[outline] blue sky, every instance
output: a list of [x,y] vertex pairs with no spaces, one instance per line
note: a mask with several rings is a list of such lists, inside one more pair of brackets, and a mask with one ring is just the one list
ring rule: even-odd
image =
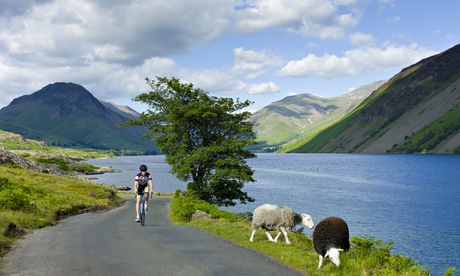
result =
[[53,82],[72,82],[82,85],[97,98],[132,107],[138,111],[144,111],[146,107],[130,100],[138,94],[151,91],[144,78],[175,77],[219,97],[231,97],[255,102],[248,110],[256,110],[290,95],[309,93],[329,98],[341,95],[352,89],[375,81],[388,79],[404,68],[425,58],[444,51],[460,42],[459,16],[460,2],[456,0],[424,1],[406,0],[154,0],[1,0],[0,5],[0,108],[9,105],[14,98],[32,93]]

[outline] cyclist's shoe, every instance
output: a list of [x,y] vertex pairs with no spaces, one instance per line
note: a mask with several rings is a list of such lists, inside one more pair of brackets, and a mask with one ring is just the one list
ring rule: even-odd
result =
[[148,211],[149,207],[150,206],[146,204],[145,207],[145,211]]
[[138,222],[140,222],[140,218],[138,217],[136,217],[135,221]]

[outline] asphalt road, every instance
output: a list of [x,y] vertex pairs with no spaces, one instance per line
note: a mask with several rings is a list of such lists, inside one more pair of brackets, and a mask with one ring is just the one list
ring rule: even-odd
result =
[[302,273],[256,251],[242,247],[216,236],[192,227],[172,225],[168,217],[170,198],[154,198],[150,209],[146,215],[146,225],[142,226],[134,221],[134,198],[129,198],[122,207],[103,213],[93,213],[78,215],[61,221],[58,225],[35,231],[19,241],[13,250],[4,257],[0,274],[7,275],[172,275],[302,275]]

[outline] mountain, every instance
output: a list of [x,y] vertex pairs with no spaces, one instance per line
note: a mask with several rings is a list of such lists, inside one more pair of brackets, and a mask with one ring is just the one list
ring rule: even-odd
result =
[[25,95],[15,99],[6,107],[0,109],[0,129],[20,134],[26,138],[45,141],[49,145],[80,147],[99,149],[128,150],[139,151],[152,154],[158,150],[151,140],[139,140],[146,131],[143,127],[117,127],[119,123],[136,116],[135,111],[105,102],[103,104],[81,85],[70,83],[57,82],[46,86],[30,95]]
[[359,87],[338,97],[330,98],[325,98],[309,94],[303,94],[287,97],[279,101],[273,103],[263,108],[251,115],[250,120],[253,124],[259,145],[258,151],[272,151],[283,144],[290,143],[309,136],[329,126],[340,119],[358,105],[375,90],[382,85],[386,81],[377,81],[370,84]]
[[108,101],[100,100],[101,103],[106,107],[119,114],[124,117],[135,119],[138,117],[139,117],[140,113],[134,110],[128,106],[114,104],[114,103]]
[[284,150],[288,152],[326,152],[383,153],[387,152],[406,153],[460,153],[460,45],[456,45],[442,53],[432,56],[404,69],[375,91],[356,108],[345,117],[333,125],[315,135]]

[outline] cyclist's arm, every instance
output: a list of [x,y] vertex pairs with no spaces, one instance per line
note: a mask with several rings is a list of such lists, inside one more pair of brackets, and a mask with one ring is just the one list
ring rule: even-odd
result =
[[149,181],[150,193],[153,193],[153,181],[150,179]]
[[136,181],[134,182],[134,186],[133,189],[134,187],[134,192],[137,193],[138,187],[138,181]]

